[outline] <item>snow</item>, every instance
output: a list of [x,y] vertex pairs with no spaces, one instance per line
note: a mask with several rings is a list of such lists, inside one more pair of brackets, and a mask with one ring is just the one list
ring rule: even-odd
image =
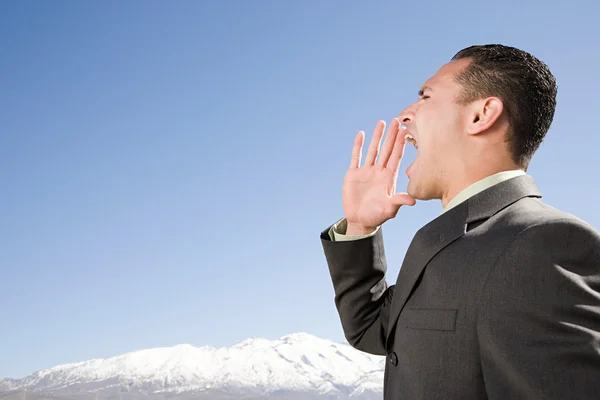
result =
[[251,338],[230,347],[196,347],[188,344],[137,351],[110,358],[63,365],[40,371],[16,383],[21,389],[52,390],[76,384],[100,382],[106,380],[118,380],[122,384],[135,387],[150,387],[159,392],[178,392],[211,389],[252,388],[265,393],[277,390],[309,391],[322,394],[336,392],[341,388],[359,394],[365,391],[381,391],[383,382],[384,358],[360,352],[347,344],[337,343],[305,333],[294,333],[272,341],[262,338]]

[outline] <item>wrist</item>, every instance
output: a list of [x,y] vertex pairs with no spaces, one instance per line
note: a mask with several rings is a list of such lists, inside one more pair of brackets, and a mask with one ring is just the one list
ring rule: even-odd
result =
[[347,222],[346,232],[345,235],[357,236],[368,235],[374,232],[377,228],[378,227],[371,227],[365,226],[361,224]]

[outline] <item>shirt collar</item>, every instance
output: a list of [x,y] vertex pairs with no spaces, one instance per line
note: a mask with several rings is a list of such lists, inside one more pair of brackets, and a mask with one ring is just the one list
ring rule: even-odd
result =
[[446,206],[443,210],[443,213],[463,202],[467,200],[471,197],[499,183],[512,178],[527,174],[522,170],[510,170],[508,171],[503,171],[484,178],[470,185],[458,193]]

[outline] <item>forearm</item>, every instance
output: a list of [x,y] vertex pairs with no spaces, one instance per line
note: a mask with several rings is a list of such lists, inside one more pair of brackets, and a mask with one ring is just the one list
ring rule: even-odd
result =
[[351,345],[358,349],[372,354],[385,355],[385,337],[387,332],[389,307],[393,294],[393,287],[389,288],[385,280],[386,264],[381,229],[373,235],[352,241],[335,242],[330,240],[326,230],[322,233],[321,238],[335,293],[335,302],[346,337]]

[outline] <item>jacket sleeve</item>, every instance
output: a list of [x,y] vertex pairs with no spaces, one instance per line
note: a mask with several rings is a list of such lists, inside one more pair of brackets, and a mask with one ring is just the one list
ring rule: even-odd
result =
[[575,218],[541,224],[530,228],[519,234],[499,258],[489,275],[482,292],[477,327],[484,381],[489,400],[518,399],[585,399],[598,398],[600,391],[600,234]]
[[321,240],[333,285],[335,296],[335,303],[346,339],[354,347],[364,352],[376,355],[386,355],[385,342],[388,327],[389,311],[394,291],[394,286],[388,287],[385,279],[386,263],[383,244],[382,229],[378,229],[374,235],[351,241],[332,241],[329,235],[330,229],[321,232]]

